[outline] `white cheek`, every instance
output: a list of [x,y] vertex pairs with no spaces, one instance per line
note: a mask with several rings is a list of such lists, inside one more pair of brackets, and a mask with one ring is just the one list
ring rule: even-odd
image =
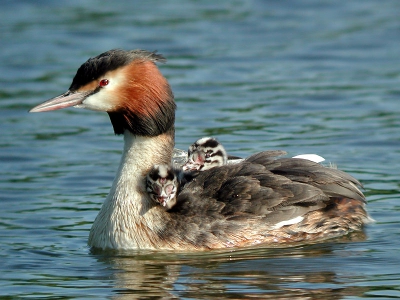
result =
[[92,110],[99,111],[112,111],[115,106],[112,95],[113,95],[112,91],[106,88],[103,88],[103,89],[96,93],[88,97],[84,100],[80,106],[80,107]]
[[117,105],[118,101],[117,97],[119,88],[124,84],[124,79],[122,75],[118,76],[113,75],[109,74],[105,74],[104,78],[109,78],[109,84],[101,89],[96,93],[86,98],[79,107],[97,111],[113,111]]

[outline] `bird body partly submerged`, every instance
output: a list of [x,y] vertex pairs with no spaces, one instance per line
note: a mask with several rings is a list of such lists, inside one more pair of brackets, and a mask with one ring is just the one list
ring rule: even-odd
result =
[[48,111],[72,106],[108,112],[116,134],[123,134],[125,144],[121,162],[111,189],[94,222],[89,235],[89,246],[105,249],[162,249],[199,250],[249,246],[263,243],[278,244],[319,240],[344,235],[362,228],[369,218],[365,208],[365,197],[358,188],[359,182],[348,174],[304,159],[294,158],[276,158],[284,152],[269,151],[256,154],[238,163],[219,166],[200,173],[179,192],[177,204],[167,211],[151,199],[146,189],[146,176],[154,165],[170,164],[174,145],[175,105],[172,92],[166,80],[156,67],[155,62],[164,60],[161,56],[142,50],[125,51],[121,50],[111,50],[87,61],[78,70],[68,92],[33,108],[32,112]]

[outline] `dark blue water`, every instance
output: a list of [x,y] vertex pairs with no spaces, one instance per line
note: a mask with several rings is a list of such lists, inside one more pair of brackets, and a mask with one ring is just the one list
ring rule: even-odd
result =
[[[107,298],[123,299],[152,298],[214,299],[265,298],[321,299],[400,298],[400,193],[399,180],[400,156],[400,1],[395,1],[232,1],[43,1],[3,1],[0,13],[0,118],[0,296],[4,298],[98,299]],[[172,86],[178,103],[177,124],[177,147],[184,149],[200,136],[215,135],[233,155],[246,156],[265,149],[285,149],[291,156],[302,153],[318,153],[356,177],[364,184],[369,210],[376,223],[367,226],[365,232],[336,241],[284,249],[253,249],[238,251],[189,254],[148,252],[108,253],[92,253],[86,245],[89,229],[108,191],[118,164],[123,141],[114,135],[106,114],[73,109],[41,114],[28,114],[27,110],[42,101],[66,91],[77,68],[88,58],[113,48],[157,50],[168,58],[168,63],[160,67]]]

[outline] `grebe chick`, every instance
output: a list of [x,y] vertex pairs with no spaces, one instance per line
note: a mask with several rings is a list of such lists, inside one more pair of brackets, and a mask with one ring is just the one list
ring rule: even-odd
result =
[[178,180],[177,171],[170,166],[166,165],[155,165],[146,176],[146,189],[149,194],[151,199],[156,203],[161,205],[165,210],[168,210],[174,206],[176,202],[176,199],[179,188],[179,184]]
[[[198,175],[198,171],[204,171],[216,166],[219,166],[225,164],[227,159],[227,155],[224,148],[215,138],[205,137],[198,140],[189,147],[187,156],[188,158],[186,162],[182,167],[183,172],[168,165],[155,165],[146,177],[146,183],[147,191],[152,199],[168,210],[176,204],[176,198],[179,188],[191,180]],[[174,156],[177,152],[177,149],[174,149]]]
[[[187,154],[188,158],[187,162],[182,167],[182,171],[178,169],[175,169],[168,165],[155,165],[146,177],[146,189],[152,199],[166,210],[171,209],[176,203],[176,199],[179,188],[191,180],[198,175],[198,171],[204,171],[214,167],[226,164],[227,156],[225,149],[215,138],[206,137],[198,140],[190,146]],[[174,155],[176,154],[178,150],[174,148]]]
[[[215,138],[206,137],[198,140],[188,148],[188,161],[182,166],[182,170],[175,169],[168,165],[155,165],[146,177],[146,189],[152,199],[166,210],[171,209],[176,203],[176,198],[180,188],[197,176],[199,171],[203,171],[226,164],[227,156],[225,149]],[[174,149],[174,154],[178,152]]]
[[297,242],[306,243],[345,235],[353,231],[362,230],[364,224],[370,220],[365,208],[365,197],[358,187],[360,183],[353,177],[337,169],[328,168],[306,159],[290,158],[279,158],[276,153],[261,152],[235,164],[228,164],[200,172],[196,178],[185,185],[177,196],[177,203],[170,212],[154,208],[154,203],[146,189],[146,177],[154,165],[170,165],[174,146],[175,122],[175,101],[168,82],[158,69],[155,63],[164,61],[163,56],[143,50],[110,50],[86,61],[78,70],[67,92],[32,108],[30,112],[43,112],[74,106],[108,113],[115,133],[124,135],[124,147],[119,168],[110,190],[91,228],[88,243],[92,248],[109,249],[163,249],[188,251],[250,246],[260,244],[284,246]]
[[204,137],[199,139],[189,147],[188,152],[188,161],[181,167],[185,171],[205,171],[217,166],[222,166],[227,164],[228,156],[226,151],[222,144],[214,138],[210,137]]

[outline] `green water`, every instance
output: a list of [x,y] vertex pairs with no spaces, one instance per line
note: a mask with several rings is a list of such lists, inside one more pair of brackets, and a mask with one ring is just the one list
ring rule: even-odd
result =
[[[0,91],[0,296],[5,299],[22,298],[67,299],[176,299],[266,299],[270,298],[319,299],[400,298],[400,193],[399,180],[400,158],[400,22],[398,1],[355,1],[339,3],[328,1],[167,1],[132,1],[104,2],[94,1],[5,1],[0,12],[1,38]],[[197,138],[208,135],[216,136],[232,155],[246,156],[265,149],[284,149],[292,156],[301,153],[317,153],[359,179],[364,185],[369,211],[376,222],[366,227],[365,232],[325,243],[282,249],[252,249],[194,254],[149,252],[107,253],[92,253],[86,245],[89,229],[109,189],[118,165],[122,146],[122,138],[114,136],[106,114],[74,109],[40,114],[27,114],[29,108],[66,90],[77,68],[88,58],[112,48],[157,50],[168,58],[168,63],[160,67],[173,88],[178,106],[176,129],[176,146],[184,150]]]

